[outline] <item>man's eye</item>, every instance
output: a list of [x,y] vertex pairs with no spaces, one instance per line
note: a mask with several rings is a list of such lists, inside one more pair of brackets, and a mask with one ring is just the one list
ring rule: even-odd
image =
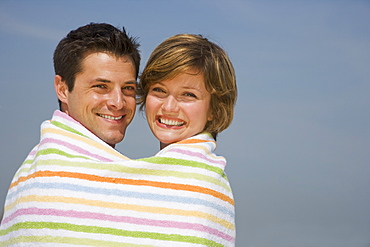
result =
[[134,86],[127,86],[122,89],[127,90],[131,90],[135,91],[136,89],[136,87]]
[[123,87],[122,90],[123,94],[127,96],[135,96],[136,94],[136,86],[130,85]]
[[97,84],[99,85],[95,85],[92,87],[98,88],[102,88],[103,89],[107,88],[105,84]]

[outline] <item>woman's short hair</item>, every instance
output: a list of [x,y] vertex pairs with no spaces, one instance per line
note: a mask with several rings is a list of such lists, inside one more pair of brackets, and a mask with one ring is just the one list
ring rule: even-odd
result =
[[204,131],[211,132],[216,139],[217,134],[229,127],[232,121],[234,114],[234,107],[236,103],[237,94],[237,90],[235,72],[232,64],[226,52],[219,46],[200,35],[186,34],[180,34],[171,37],[162,42],[152,53],[141,75],[138,94],[139,95],[138,102],[142,111],[145,106],[147,94],[151,85],[165,80],[172,79],[182,73],[195,70],[204,77],[206,89],[211,93],[210,107],[213,119],[206,124]]

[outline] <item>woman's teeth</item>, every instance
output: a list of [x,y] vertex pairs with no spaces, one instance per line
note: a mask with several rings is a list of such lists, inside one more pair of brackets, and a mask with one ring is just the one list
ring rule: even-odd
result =
[[180,126],[184,124],[184,121],[180,121],[165,119],[159,118],[159,122],[167,125],[176,126]]
[[118,120],[122,118],[123,116],[114,117],[112,116],[100,114],[98,113],[97,115],[104,118],[112,120]]

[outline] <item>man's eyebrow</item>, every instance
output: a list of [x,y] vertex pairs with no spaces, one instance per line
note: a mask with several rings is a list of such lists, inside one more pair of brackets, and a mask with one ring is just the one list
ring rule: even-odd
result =
[[135,80],[136,81],[128,81],[124,83],[126,84],[137,84],[139,83]]
[[111,81],[107,79],[99,78],[98,77],[95,81],[99,82],[110,83],[111,83]]
[[[98,78],[94,81],[99,82],[110,83],[113,81],[106,79],[102,78]],[[126,84],[135,84],[139,83],[135,80],[133,81],[128,81],[124,83]]]

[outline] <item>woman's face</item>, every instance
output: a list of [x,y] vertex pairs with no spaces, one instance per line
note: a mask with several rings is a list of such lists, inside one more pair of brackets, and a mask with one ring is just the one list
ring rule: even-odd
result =
[[212,120],[212,114],[210,108],[210,93],[206,90],[203,75],[194,73],[190,71],[187,73],[180,73],[177,77],[154,84],[150,87],[146,100],[146,115],[149,126],[154,135],[161,143],[161,149],[167,145],[193,136],[203,131],[207,122]]

